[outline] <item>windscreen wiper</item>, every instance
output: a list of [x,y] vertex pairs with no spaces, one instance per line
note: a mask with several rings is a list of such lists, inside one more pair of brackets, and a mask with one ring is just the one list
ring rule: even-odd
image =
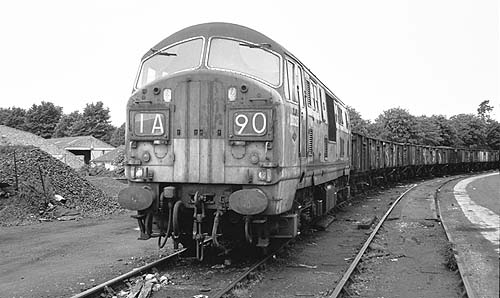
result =
[[151,48],[151,50],[153,53],[153,55],[158,54],[156,55],[171,56],[177,56],[177,54],[175,53],[165,52],[161,52],[158,50],[154,48]]
[[271,48],[271,44],[267,43],[254,44],[246,43],[241,42],[241,43],[238,44],[241,46],[252,48],[269,49]]

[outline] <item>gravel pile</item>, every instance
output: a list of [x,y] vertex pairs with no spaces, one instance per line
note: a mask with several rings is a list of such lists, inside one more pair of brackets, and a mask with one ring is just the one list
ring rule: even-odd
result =
[[10,217],[11,221],[18,217],[17,224],[25,221],[61,219],[68,218],[72,219],[76,216],[85,217],[96,217],[112,213],[120,208],[115,198],[108,195],[85,179],[78,175],[72,168],[38,148],[31,146],[0,146],[0,183],[8,184],[14,188],[16,184],[16,172],[14,164],[14,152],[17,163],[17,184],[19,189],[15,195],[11,195],[0,198],[0,225]]

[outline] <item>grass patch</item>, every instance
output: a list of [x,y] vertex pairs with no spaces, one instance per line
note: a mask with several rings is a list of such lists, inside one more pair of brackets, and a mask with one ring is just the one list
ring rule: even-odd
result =
[[454,244],[450,242],[449,242],[445,245],[444,252],[444,258],[445,260],[444,265],[451,271],[456,271],[458,268],[457,261],[456,263],[455,253]]

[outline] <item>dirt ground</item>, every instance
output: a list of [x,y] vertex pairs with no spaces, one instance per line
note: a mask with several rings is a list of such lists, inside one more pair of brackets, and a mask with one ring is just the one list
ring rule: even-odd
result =
[[[98,219],[84,219],[77,221],[43,223],[27,226],[2,227],[0,231],[0,267],[2,271],[0,281],[1,297],[66,297],[137,267],[148,258],[168,252],[157,250],[155,241],[137,241],[136,222],[125,213]],[[357,282],[351,286],[352,291],[360,297],[458,297],[458,277],[445,268],[442,250],[447,243],[438,222],[434,221],[430,196],[433,183],[438,183],[439,179],[423,183],[422,191],[416,191],[395,211],[396,215],[384,230],[363,266],[362,274],[356,277]],[[333,286],[340,278],[371,231],[357,228],[360,222],[375,215],[380,218],[390,205],[409,185],[400,185],[393,188],[360,196],[352,204],[336,214],[337,220],[324,231],[305,232],[286,255],[280,256],[261,274],[262,280],[249,288],[240,290],[236,297],[326,297]]]
[[389,216],[389,220],[384,224],[382,229],[377,236],[371,250],[363,260],[359,267],[361,273],[355,276],[355,281],[350,288],[353,293],[360,297],[461,297],[460,279],[458,275],[450,271],[450,267],[454,266],[453,261],[448,259],[450,251],[450,246],[443,228],[437,218],[434,200],[434,193],[437,187],[448,179],[444,178],[425,182],[409,193],[394,209]]
[[[368,255],[361,264],[361,273],[355,275],[355,282],[349,286],[350,295],[357,297],[459,297],[459,277],[445,266],[447,242],[445,234],[436,219],[432,197],[435,185],[441,183],[441,178],[423,183],[409,194],[399,207],[395,208],[391,219],[368,251]],[[236,297],[327,297],[338,282],[371,231],[358,228],[358,224],[371,216],[381,218],[390,205],[409,185],[401,186],[366,195],[360,195],[352,204],[336,214],[337,218],[326,230],[303,236],[288,255],[281,258],[264,272],[261,281],[245,291],[239,291]]]
[[156,241],[137,241],[136,222],[127,213],[100,219],[84,219],[77,221],[40,223],[35,225],[25,226],[2,227],[0,231],[0,266],[1,270],[0,281],[0,297],[68,297],[92,286],[103,282],[122,273],[128,272],[140,264],[149,257],[167,252],[157,252]]

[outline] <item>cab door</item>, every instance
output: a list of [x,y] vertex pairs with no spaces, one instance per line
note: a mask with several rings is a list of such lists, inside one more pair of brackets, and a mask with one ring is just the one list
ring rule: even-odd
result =
[[285,95],[290,102],[289,120],[288,124],[290,125],[290,143],[293,143],[293,149],[289,150],[290,155],[287,159],[292,167],[299,167],[301,174],[305,173],[307,161],[307,106],[304,101],[303,78],[303,68],[292,58],[287,56],[286,63],[286,72]]

